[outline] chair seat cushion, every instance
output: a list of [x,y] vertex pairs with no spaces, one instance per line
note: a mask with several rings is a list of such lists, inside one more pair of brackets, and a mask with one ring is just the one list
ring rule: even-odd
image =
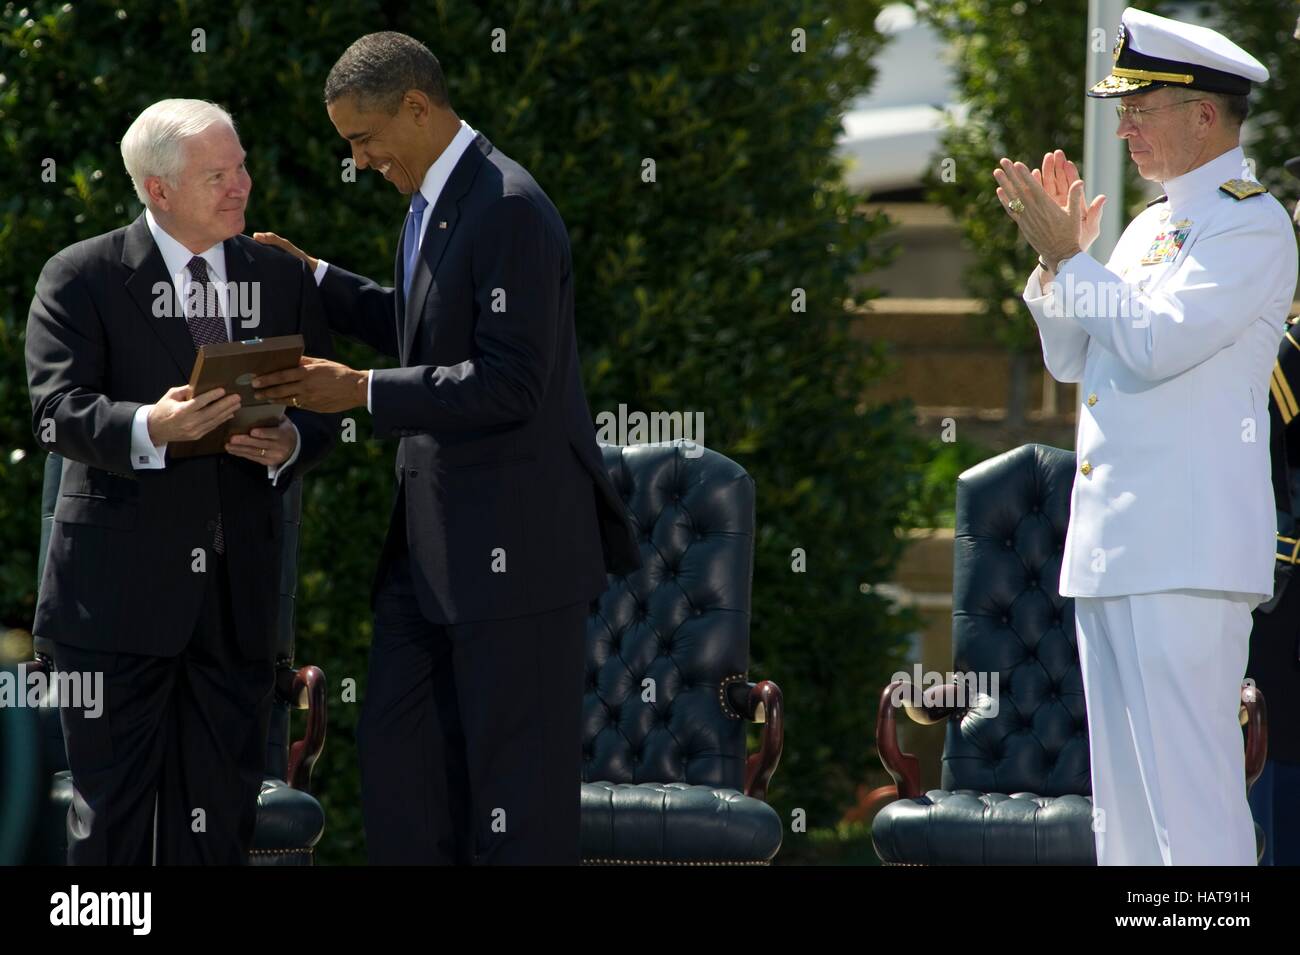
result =
[[581,849],[584,863],[649,864],[768,864],[780,848],[782,837],[781,819],[768,804],[731,789],[679,783],[644,783],[634,784],[593,781],[581,785]]
[[1096,865],[1091,798],[1079,795],[1043,796],[1032,793],[982,793],[972,790],[930,790],[921,798],[897,800],[881,809],[872,823],[872,838],[878,855],[884,863],[932,865],[957,864],[984,865]]
[[310,794],[293,788],[283,781],[273,777],[265,777],[259,795],[253,846],[253,852],[300,850],[312,847],[320,840],[324,827],[324,814],[319,802]]

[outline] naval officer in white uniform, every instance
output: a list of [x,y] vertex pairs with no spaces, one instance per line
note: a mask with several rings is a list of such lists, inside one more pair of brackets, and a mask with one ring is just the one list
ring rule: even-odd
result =
[[1254,179],[1238,142],[1251,84],[1269,77],[1256,59],[1217,32],[1128,8],[1123,15],[1112,74],[1089,90],[1090,96],[1123,98],[1118,132],[1143,178],[1161,183],[1165,192],[1130,223],[1105,266],[1086,252],[1098,233],[1104,196],[1086,204],[1075,166],[1058,149],[1035,171],[1004,159],[995,174],[999,199],[1041,258],[1023,294],[1039,330],[1046,367],[1059,382],[1081,382],[1075,478],[1059,590],[1075,600],[1076,631],[1088,716],[1097,855],[1101,865],[1254,865],[1257,853],[1245,786],[1243,737],[1237,717],[1254,607],[1272,594],[1276,524],[1269,466],[1269,381],[1297,283],[1297,250],[1289,215]]

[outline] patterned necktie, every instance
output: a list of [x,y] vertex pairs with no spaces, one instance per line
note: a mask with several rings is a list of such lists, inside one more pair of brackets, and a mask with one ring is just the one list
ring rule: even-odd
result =
[[404,299],[409,299],[410,289],[418,257],[420,231],[423,214],[429,202],[418,189],[412,198],[403,238],[404,288]]
[[[225,342],[229,340],[224,321],[217,306],[217,292],[210,278],[207,261],[195,255],[186,266],[193,280],[186,299],[187,322],[190,334],[196,349],[206,344]],[[218,513],[213,541],[215,552],[220,555],[226,553],[222,521]]]

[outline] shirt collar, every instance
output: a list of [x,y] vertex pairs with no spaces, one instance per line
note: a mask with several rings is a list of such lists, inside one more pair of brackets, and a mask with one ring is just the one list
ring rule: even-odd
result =
[[475,139],[477,133],[462,118],[460,128],[448,145],[427,171],[420,188],[420,192],[428,202],[430,208],[435,206],[441,193],[450,177],[452,171],[461,157]]
[[1237,146],[1182,175],[1166,180],[1163,185],[1171,206],[1188,202],[1208,192],[1213,192],[1225,181],[1246,177],[1243,147]]
[[[147,207],[145,213],[148,226],[155,242],[158,247],[169,275],[174,281],[177,274],[181,273],[186,281],[190,278],[187,266],[194,254],[182,244],[163,229]],[[225,282],[226,275],[223,243],[217,243],[200,254],[209,266],[209,277],[215,280]]]

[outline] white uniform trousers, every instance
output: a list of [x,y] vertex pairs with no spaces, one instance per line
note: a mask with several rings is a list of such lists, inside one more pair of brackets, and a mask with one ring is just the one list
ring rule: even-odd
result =
[[1256,597],[1219,591],[1176,590],[1114,597],[1075,597],[1075,621],[1088,721],[1096,848],[1099,865],[1256,865],[1255,834],[1245,786],[1244,743],[1238,713]]

